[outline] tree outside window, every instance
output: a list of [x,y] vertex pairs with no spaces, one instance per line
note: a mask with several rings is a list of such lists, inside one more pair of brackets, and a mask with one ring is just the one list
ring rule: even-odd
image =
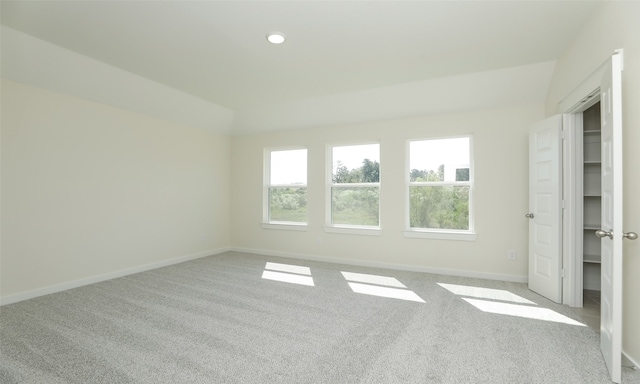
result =
[[379,226],[379,197],[380,179],[379,144],[365,144],[363,145],[337,146],[331,148],[332,162],[332,168],[330,194],[331,198],[331,224],[341,226],[370,226],[375,227]]
[[466,137],[456,138],[409,141],[409,181],[408,185],[409,205],[409,227],[413,229],[458,230],[471,231],[470,206],[472,189],[470,151],[470,138]]
[[267,151],[268,171],[268,179],[266,184],[267,216],[266,221],[270,223],[307,223],[307,149],[294,149],[292,150],[275,150]]

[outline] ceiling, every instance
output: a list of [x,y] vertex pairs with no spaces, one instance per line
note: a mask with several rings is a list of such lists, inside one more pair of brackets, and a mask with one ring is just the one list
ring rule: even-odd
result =
[[[2,24],[19,31],[235,111],[263,107],[269,105],[367,90],[556,60],[580,29],[597,4],[592,1],[8,1],[1,2]],[[285,32],[288,41],[280,45],[268,44],[264,35],[273,30]]]

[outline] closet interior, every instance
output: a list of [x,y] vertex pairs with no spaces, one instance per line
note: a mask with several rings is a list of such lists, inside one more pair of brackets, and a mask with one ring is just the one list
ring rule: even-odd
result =
[[599,304],[601,261],[600,239],[595,236],[595,231],[600,229],[601,217],[601,136],[600,101],[583,112],[583,154],[582,158],[583,172],[583,229],[582,233],[583,251],[583,296],[584,305],[593,304],[588,301],[594,301]]

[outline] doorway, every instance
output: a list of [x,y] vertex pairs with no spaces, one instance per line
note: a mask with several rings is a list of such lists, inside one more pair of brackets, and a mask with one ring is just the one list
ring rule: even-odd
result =
[[587,96],[567,114],[563,115],[563,189],[563,227],[562,266],[564,274],[562,293],[562,303],[574,307],[583,307],[585,302],[593,306],[599,303],[598,296],[600,290],[601,270],[600,239],[595,236],[595,231],[601,227],[601,131],[599,90],[595,90]]
[[575,154],[577,169],[575,182],[583,188],[576,188],[576,203],[578,207],[582,206],[582,212],[577,212],[576,227],[583,229],[575,231],[576,251],[582,255],[582,266],[577,266],[577,274],[582,273],[582,286],[579,290],[582,294],[576,297],[573,304],[587,325],[596,330],[600,330],[601,266],[601,252],[600,239],[595,235],[595,231],[601,228],[601,210],[602,206],[601,173],[602,160],[601,145],[601,105],[597,96],[588,99],[589,103],[584,106],[582,111],[575,113],[580,115],[577,120],[575,137],[580,139],[577,144],[577,150]]
[[[623,211],[622,188],[623,184],[622,159],[622,103],[621,80],[623,51],[618,49],[607,61],[558,104],[559,110],[566,112],[562,117],[562,211],[560,218],[562,223],[561,276],[562,303],[575,307],[581,307],[584,303],[585,278],[588,285],[591,278],[585,272],[597,275],[595,271],[600,270],[600,330],[601,350],[612,380],[619,383],[621,378],[622,334],[622,264],[624,239],[635,240],[638,234],[623,231]],[[587,110],[599,102],[601,116],[599,126],[595,125],[592,130],[584,121],[586,115],[596,112]],[[598,237],[601,253],[590,253],[595,247],[586,242],[593,241],[591,234]],[[530,239],[536,222],[529,222]],[[535,221],[535,211],[526,215]],[[530,264],[532,257],[532,250],[530,241]],[[595,230],[596,225],[588,220],[593,220],[599,224]],[[532,271],[530,267],[529,276],[531,281]],[[601,172],[598,178],[597,172],[598,167]],[[530,206],[533,196],[530,192]],[[599,135],[601,144],[597,144]]]

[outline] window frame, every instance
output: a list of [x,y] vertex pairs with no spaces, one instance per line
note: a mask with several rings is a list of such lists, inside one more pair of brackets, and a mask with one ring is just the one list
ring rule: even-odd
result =
[[[264,148],[263,153],[263,187],[262,198],[263,204],[262,221],[261,226],[265,229],[279,229],[286,230],[305,231],[308,229],[309,213],[307,209],[307,217],[305,222],[276,221],[272,221],[270,217],[270,199],[269,190],[273,187],[306,188],[307,192],[307,207],[308,205],[308,187],[309,151],[307,146],[287,146],[285,147],[276,147]],[[290,151],[295,150],[305,150],[307,162],[307,179],[304,184],[271,184],[271,156],[272,152]]]
[[[473,134],[465,134],[463,135],[457,135],[433,137],[421,138],[414,138],[406,140],[405,149],[405,189],[404,193],[405,199],[405,221],[403,233],[404,237],[413,238],[470,241],[475,241],[477,237],[475,229],[474,204],[475,186],[474,145]],[[465,230],[430,228],[423,228],[411,227],[410,216],[410,188],[413,186],[437,186],[441,187],[454,186],[469,186],[469,229]],[[466,138],[469,140],[469,181],[449,181],[427,182],[410,182],[411,165],[410,161],[411,157],[410,148],[412,142],[453,139]]]
[[[331,143],[326,145],[325,200],[325,224],[323,228],[325,232],[370,236],[380,236],[382,229],[381,200],[382,202],[382,172],[380,172],[378,183],[351,183],[333,184],[333,148],[338,147],[343,147],[367,145],[378,145],[378,153],[380,168],[382,168],[381,142],[377,141],[357,141],[355,142],[349,142]],[[378,188],[378,226],[344,224],[333,224],[332,197],[332,190],[334,186],[344,187],[367,188]]]

